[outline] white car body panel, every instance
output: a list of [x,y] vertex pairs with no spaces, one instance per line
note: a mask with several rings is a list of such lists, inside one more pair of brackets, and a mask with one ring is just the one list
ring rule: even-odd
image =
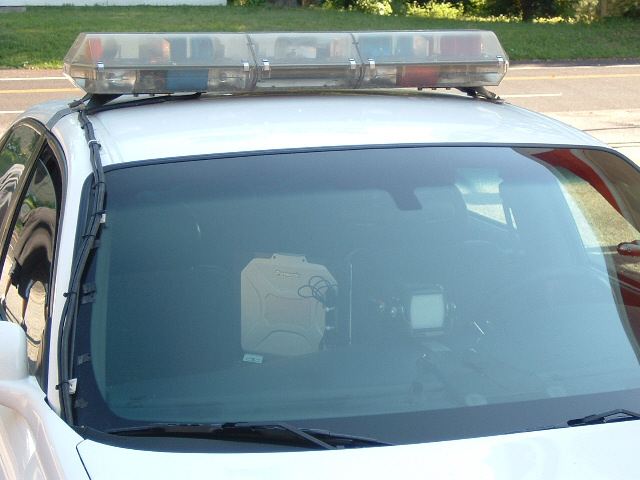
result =
[[107,446],[91,441],[80,443],[78,450],[92,480],[104,480],[116,478],[199,478],[203,477],[233,479],[301,479],[353,478],[386,479],[398,477],[452,479],[578,479],[583,480],[609,478],[622,479],[637,478],[635,440],[640,433],[637,422],[624,423],[532,432],[493,437],[414,445],[348,450],[291,453],[221,454],[193,453],[185,454],[139,451]]
[[[345,110],[345,98],[333,95],[316,95],[249,97],[219,97],[111,110],[90,117],[103,148],[103,165],[171,157],[281,149],[368,145],[405,144],[481,144],[605,145],[585,133],[542,115],[509,104],[478,101],[461,95],[437,94],[414,96],[353,95],[348,101],[349,108]],[[58,110],[66,107],[66,102],[57,102],[26,113],[45,122]],[[59,121],[57,127],[76,122],[76,115],[72,114]],[[175,131],[188,131],[176,138]]]
[[46,403],[44,395],[34,377],[28,377],[10,382],[5,381],[0,384],[0,451],[3,478],[52,478],[82,478],[86,473],[76,450],[76,445],[82,440]]
[[[124,116],[117,111],[100,113],[93,119],[97,137],[106,130],[110,138],[105,139],[107,150],[120,152],[120,158],[111,160],[126,162],[148,159],[243,151],[343,146],[354,145],[477,143],[546,144],[598,144],[592,137],[542,116],[510,105],[476,101],[460,96],[434,94],[421,98],[411,97],[355,96],[349,100],[347,110],[343,98],[332,96],[315,96],[248,98],[216,98],[197,103],[177,102],[165,106],[169,113],[158,122],[157,106],[148,106],[129,110],[130,115]],[[172,135],[180,127],[190,133],[176,142]],[[401,119],[393,114],[399,111],[403,112]],[[147,135],[150,126],[155,134]],[[140,134],[143,129],[147,132],[142,139]]]
[[22,381],[18,387],[14,381],[14,390],[9,393],[21,399],[21,408],[13,409],[0,405],[0,457],[3,461],[0,465],[1,478],[57,479],[62,478],[82,478],[87,474],[77,454],[76,445],[82,440],[47,404],[43,395],[37,397],[37,393],[40,388],[34,379],[31,377]]

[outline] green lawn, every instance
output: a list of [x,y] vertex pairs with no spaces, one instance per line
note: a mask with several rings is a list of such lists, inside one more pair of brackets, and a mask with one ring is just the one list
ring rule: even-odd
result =
[[594,23],[525,23],[512,21],[452,20],[397,16],[380,16],[351,12],[327,11],[316,8],[288,8],[233,6],[219,7],[192,7],[188,6],[166,7],[30,7],[24,12],[0,12],[0,68],[20,67],[35,68],[60,68],[63,57],[78,33],[85,31],[248,31],[283,30],[366,30],[470,28],[490,29],[496,32],[512,60],[553,60],[570,59],[631,58],[640,59],[640,20],[615,19]]

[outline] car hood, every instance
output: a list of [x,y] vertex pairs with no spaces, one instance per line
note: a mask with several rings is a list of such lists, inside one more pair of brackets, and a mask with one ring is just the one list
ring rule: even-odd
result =
[[492,437],[412,445],[345,450],[286,453],[245,453],[223,454],[199,453],[171,453],[120,448],[86,440],[78,444],[78,450],[91,480],[138,478],[201,478],[205,475],[209,478],[232,479],[331,479],[350,478],[389,479],[401,474],[426,478],[525,479],[575,479],[637,478],[636,441],[640,434],[640,421],[626,422],[512,434]]

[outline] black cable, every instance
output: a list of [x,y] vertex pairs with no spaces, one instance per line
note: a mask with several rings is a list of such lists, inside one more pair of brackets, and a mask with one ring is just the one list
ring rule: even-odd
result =
[[[313,298],[317,301],[322,304],[326,311],[335,309],[337,298],[336,285],[333,284],[328,280],[321,276],[312,276],[309,280],[307,284],[300,287],[297,292],[300,297],[305,299],[309,298]],[[311,293],[307,294],[302,293],[304,289],[309,289]]]
[[200,98],[202,94],[198,92],[191,94],[167,95],[146,97],[129,100],[117,103],[108,103],[121,96],[119,95],[103,95],[91,98],[86,107],[87,114],[94,114],[100,112],[133,107],[137,106],[158,104],[170,102],[174,102],[190,100]]
[[[337,289],[337,285],[333,284],[328,280],[321,276],[312,276],[309,280],[307,284],[300,287],[297,292],[300,297],[304,299],[313,298],[323,306],[326,315],[325,320],[325,331],[319,345],[320,350],[327,346],[334,345],[337,343],[336,330],[336,310],[338,298]],[[304,289],[309,289],[309,293],[304,293]]]
[[[102,222],[104,213],[105,186],[104,175],[100,154],[101,147],[96,138],[93,126],[88,117],[84,104],[74,105],[78,109],[78,119],[81,127],[84,131],[90,153],[90,158],[93,174],[88,211],[88,218],[81,239],[80,246],[72,267],[69,289],[65,295],[66,299],[62,314],[59,339],[59,371],[60,381],[59,386],[68,386],[71,379],[71,361],[70,340],[76,318],[79,299],[82,276]],[[68,388],[59,388],[61,405],[64,420],[71,424],[73,420],[71,392]]]

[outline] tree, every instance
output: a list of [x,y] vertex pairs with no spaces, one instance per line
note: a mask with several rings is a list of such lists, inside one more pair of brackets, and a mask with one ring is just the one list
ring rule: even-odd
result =
[[571,13],[572,6],[577,0],[487,0],[487,9],[489,14],[496,15],[509,15],[520,16],[523,21],[531,21],[536,18],[546,18],[559,16],[566,17]]

